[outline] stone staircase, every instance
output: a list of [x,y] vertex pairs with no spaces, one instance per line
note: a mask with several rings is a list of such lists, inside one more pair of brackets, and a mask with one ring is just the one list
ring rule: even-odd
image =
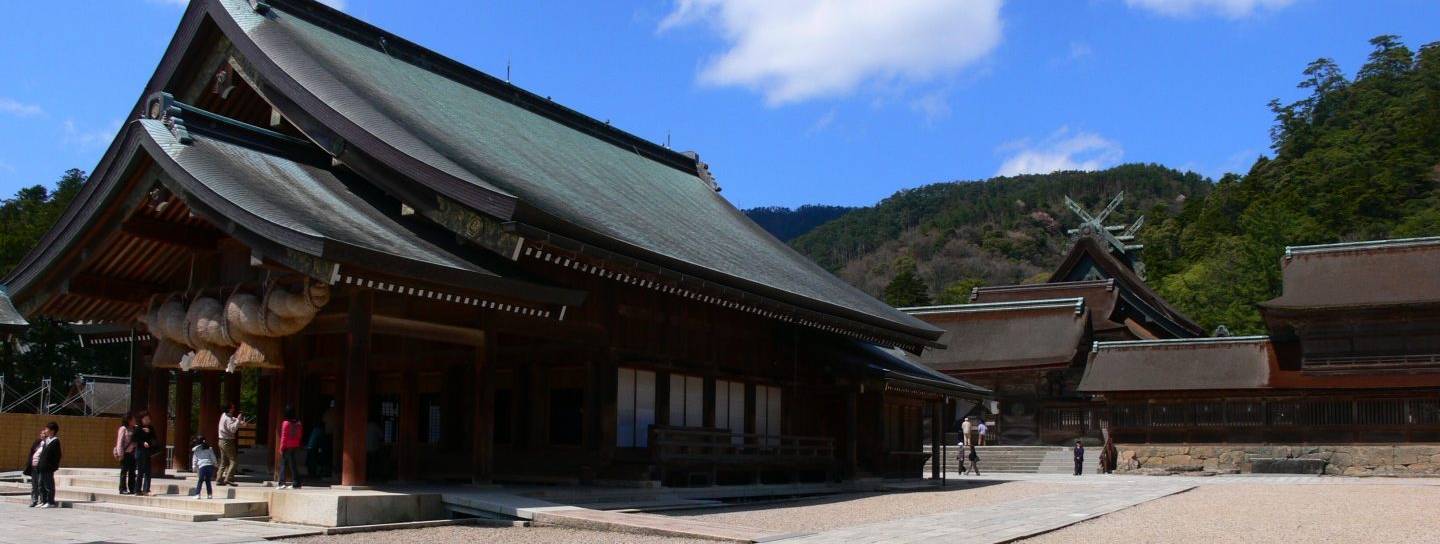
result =
[[[1073,474],[1073,459],[1070,447],[1054,446],[980,446],[975,449],[980,459],[980,470],[982,474],[989,472],[1008,473]],[[1094,474],[1098,472],[1099,446],[1085,449],[1084,474]],[[959,447],[951,447],[946,450],[947,455],[946,468],[952,471],[958,470]],[[929,464],[926,463],[925,474],[929,474]]]
[[[151,486],[152,496],[121,495],[117,488],[118,469],[62,469],[56,473],[56,499],[60,506],[82,510],[125,514],[151,518],[193,522],[210,521],[222,518],[263,518],[268,515],[269,499],[272,488],[253,486],[215,488],[215,499],[196,500],[188,495],[194,485],[194,475],[181,474],[171,477],[154,479]],[[29,483],[11,482],[0,482],[0,499],[11,502],[29,504]]]

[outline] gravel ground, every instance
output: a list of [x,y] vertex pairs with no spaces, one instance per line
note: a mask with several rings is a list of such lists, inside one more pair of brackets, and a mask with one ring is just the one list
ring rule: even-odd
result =
[[1383,542],[1394,543],[1440,541],[1440,516],[1436,515],[1435,505],[1440,502],[1440,486],[1363,485],[1267,485],[1237,484],[1203,486],[1185,493],[1154,501],[1025,540],[1027,544],[1067,543],[1126,543],[1194,542],[1219,543],[1284,542],[1323,543]]
[[851,494],[786,503],[664,513],[708,521],[786,532],[816,532],[859,524],[952,511],[963,508],[1021,499],[1054,492],[1054,485],[1040,482],[1007,482],[998,484],[946,490],[875,494]]
[[629,534],[614,532],[602,532],[550,527],[485,528],[479,527],[452,526],[388,531],[342,535],[304,537],[282,540],[287,544],[441,544],[445,543],[544,544],[715,544],[712,540],[696,540]]

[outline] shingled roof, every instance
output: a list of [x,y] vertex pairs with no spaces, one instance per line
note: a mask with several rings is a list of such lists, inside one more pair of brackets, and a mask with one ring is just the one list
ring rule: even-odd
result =
[[936,339],[941,332],[896,310],[840,280],[764,231],[721,197],[697,160],[630,135],[477,71],[327,7],[305,0],[271,1],[260,11],[244,0],[208,0],[209,13],[262,80],[263,92],[303,128],[324,128],[358,150],[446,196],[501,220],[519,222],[640,260],[815,311],[864,323],[923,341]]
[[1114,342],[1096,342],[1077,390],[1094,393],[1144,391],[1267,389],[1276,354],[1267,336],[1261,336],[1191,339],[1151,340]]
[[1114,256],[1102,243],[1089,236],[1080,236],[1063,261],[1049,279],[1051,283],[1102,278],[1081,276],[1082,264],[1089,262],[1106,278],[1115,279],[1121,288],[1121,298],[1145,314],[1155,318],[1155,325],[1162,327],[1170,336],[1178,338],[1201,337],[1208,335],[1204,329],[1171,305],[1157,293],[1127,265]]
[[1085,305],[1085,298],[1078,298],[907,308],[901,309],[946,330],[940,341],[948,347],[943,350],[927,350],[921,356],[921,361],[934,370],[953,372],[1033,368],[1069,365],[1077,359],[1089,338],[1089,311]]
[[969,302],[976,303],[1013,302],[1079,297],[1085,299],[1085,305],[1089,310],[1092,330],[1096,332],[1125,328],[1123,323],[1112,320],[1118,298],[1115,279],[1069,281],[1050,283],[976,287],[972,292]]
[[1440,237],[1433,237],[1288,247],[1282,262],[1283,292],[1280,297],[1261,303],[1262,309],[1285,311],[1289,310],[1350,309],[1396,306],[1440,304]]

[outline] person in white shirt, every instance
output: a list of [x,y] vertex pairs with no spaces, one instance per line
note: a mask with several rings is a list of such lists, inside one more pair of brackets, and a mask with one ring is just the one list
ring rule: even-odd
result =
[[965,417],[961,425],[962,435],[962,446],[970,444],[972,441],[971,432],[972,426],[970,417]]
[[216,485],[228,485],[233,487],[237,485],[234,480],[238,466],[237,441],[239,427],[246,423],[239,413],[238,406],[234,403],[230,403],[220,417],[217,434],[220,451],[218,475]]
[[213,490],[212,483],[215,477],[216,467],[216,460],[213,449],[208,445],[204,436],[194,438],[191,454],[191,468],[197,475],[196,485],[192,494],[196,500],[201,498],[200,493],[202,484],[205,488],[207,497],[213,499]]

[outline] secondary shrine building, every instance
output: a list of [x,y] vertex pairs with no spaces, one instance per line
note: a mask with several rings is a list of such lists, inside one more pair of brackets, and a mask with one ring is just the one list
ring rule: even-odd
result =
[[[536,481],[657,480],[674,485],[920,474],[927,432],[935,438],[956,409],[989,392],[926,368],[914,356],[938,345],[942,330],[889,307],[836,278],[769,235],[729,204],[699,156],[655,145],[310,0],[197,0],[191,3],[163,59],[88,183],[56,226],[4,281],[21,313],[136,329],[135,407],[177,417],[169,444],[185,444],[193,429],[212,434],[221,392],[260,368],[260,436],[269,439],[286,406],[331,446],[337,482],[349,485],[392,480]],[[200,422],[190,422],[190,404],[200,403]],[[201,399],[190,399],[193,380],[201,383]]]

